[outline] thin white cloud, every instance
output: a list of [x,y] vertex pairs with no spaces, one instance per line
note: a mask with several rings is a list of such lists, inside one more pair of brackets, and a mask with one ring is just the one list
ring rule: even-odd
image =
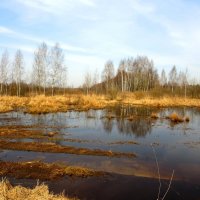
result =
[[14,32],[10,29],[2,26],[0,26],[0,33],[2,33],[9,34]]
[[29,45],[25,45],[11,44],[0,44],[0,47],[7,49],[11,49],[15,50],[19,49],[23,51],[24,52],[30,53],[34,53],[35,49],[34,47]]
[[145,1],[137,0],[130,0],[130,4],[131,4],[133,10],[138,13],[141,14],[145,15],[149,15],[149,13],[151,13],[155,12],[156,9],[155,4],[148,2],[150,3],[143,2]]
[[[17,39],[21,39],[31,41],[37,43],[46,42],[46,44],[50,46],[54,46],[56,41],[46,40],[43,38],[41,38],[33,36],[28,35],[23,33],[17,32],[8,28],[1,26],[0,27],[0,33],[3,34],[8,34],[9,32],[10,37],[16,38]],[[88,52],[90,50],[87,50],[87,49],[75,46],[61,42],[60,44],[62,49],[68,51],[84,53]],[[25,51],[27,49],[27,52],[33,52],[29,48],[24,48]],[[9,44],[7,46],[11,48],[15,48],[16,46],[13,45],[13,46]],[[20,45],[20,47],[21,49],[22,45]],[[19,47],[19,46],[16,48],[17,50]]]
[[92,7],[96,5],[95,4],[93,0],[30,0],[26,1],[22,0],[16,0],[18,3],[28,8],[33,9],[40,11],[54,14],[58,14],[59,15],[64,13],[65,12],[75,8],[75,7],[83,5]]
[[84,4],[88,6],[93,6],[91,7],[95,6],[95,4],[94,0],[78,0],[83,4]]

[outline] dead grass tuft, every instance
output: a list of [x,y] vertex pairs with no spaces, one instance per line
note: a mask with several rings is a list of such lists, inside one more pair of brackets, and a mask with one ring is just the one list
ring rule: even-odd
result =
[[69,198],[65,197],[62,195],[53,195],[53,194],[49,192],[48,186],[44,185],[45,184],[38,185],[34,188],[33,189],[27,188],[21,186],[17,186],[13,187],[9,182],[9,181],[5,179],[0,182],[0,199],[3,200],[25,200],[23,199],[30,200],[75,200],[75,198]]
[[171,121],[175,123],[179,123],[184,122],[184,119],[176,113],[174,111],[171,115],[170,114],[168,118],[171,120]]

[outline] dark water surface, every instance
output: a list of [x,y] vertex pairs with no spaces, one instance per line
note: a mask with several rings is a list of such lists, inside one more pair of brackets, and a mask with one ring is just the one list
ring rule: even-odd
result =
[[[167,108],[158,110],[150,108],[138,108],[118,107],[98,111],[92,110],[85,112],[73,112],[39,115],[33,115],[16,112],[0,114],[0,126],[17,125],[34,125],[34,129],[42,130],[44,134],[50,132],[56,132],[60,139],[56,141],[50,141],[62,145],[67,145],[95,149],[100,149],[123,152],[129,152],[138,154],[136,158],[112,158],[100,156],[90,156],[48,153],[17,151],[4,150],[0,152],[0,159],[6,161],[20,161],[41,160],[47,162],[60,162],[71,165],[78,165],[112,173],[113,177],[99,178],[88,178],[84,180],[78,179],[63,179],[55,183],[49,183],[50,187],[53,191],[58,191],[65,188],[66,193],[87,199],[130,199],[155,199],[158,191],[158,176],[155,158],[153,150],[155,150],[159,166],[162,183],[162,195],[166,189],[173,170],[175,171],[169,194],[165,199],[200,199],[200,110],[196,108]],[[189,116],[191,122],[176,124],[172,123],[165,117],[175,111],[182,116]],[[151,112],[158,112],[160,118],[156,120],[150,118]],[[33,141],[33,139],[17,139],[17,141]],[[139,144],[131,144],[136,141]],[[36,142],[43,142],[37,139]],[[100,198],[103,194],[104,198]],[[27,179],[24,183],[29,181]]]

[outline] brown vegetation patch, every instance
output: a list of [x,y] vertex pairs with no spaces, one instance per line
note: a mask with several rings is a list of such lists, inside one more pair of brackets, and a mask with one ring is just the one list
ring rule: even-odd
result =
[[44,180],[51,180],[60,178],[66,175],[71,176],[85,177],[103,175],[103,172],[98,172],[91,169],[83,168],[84,167],[68,166],[56,164],[55,163],[51,164],[40,162],[34,161],[32,162],[0,162],[0,175],[3,176],[11,176],[17,178],[37,179]]
[[44,136],[42,132],[38,130],[30,130],[28,129],[32,127],[30,126],[4,126],[0,127],[0,137],[7,138],[43,138]]
[[53,194],[49,192],[48,186],[43,184],[39,185],[32,189],[23,187],[21,186],[17,186],[13,187],[7,180],[2,180],[0,183],[0,199],[5,200],[25,200],[23,199],[30,200],[76,200],[76,198],[71,198],[65,197],[62,195],[53,195]]
[[133,153],[129,153],[117,152],[108,151],[97,149],[77,148],[70,146],[63,146],[57,145],[53,143],[46,143],[26,142],[13,142],[1,140],[0,143],[0,148],[2,149],[17,150],[30,151],[41,152],[60,153],[74,154],[81,155],[90,155],[99,156],[118,157],[135,157],[137,156]]
[[166,118],[171,120],[171,122],[178,123],[185,122],[183,121],[189,122],[190,118],[189,120],[189,117],[185,117],[185,118],[180,116],[176,113],[175,112],[173,113]]

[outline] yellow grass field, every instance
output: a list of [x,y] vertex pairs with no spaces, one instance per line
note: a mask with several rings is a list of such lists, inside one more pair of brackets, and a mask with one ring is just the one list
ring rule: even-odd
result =
[[68,110],[82,110],[97,109],[101,109],[110,106],[114,106],[118,104],[122,104],[134,106],[150,106],[157,107],[180,106],[188,106],[192,107],[193,106],[200,107],[200,100],[198,99],[175,97],[168,97],[154,98],[150,96],[145,96],[139,99],[132,93],[122,93],[118,94],[116,98],[112,100],[106,95],[94,95],[96,94],[88,95],[77,95],[53,96],[45,96],[41,95],[32,97],[24,97],[8,96],[4,96],[0,97],[0,112],[8,112],[14,110],[21,109],[25,112],[34,114],[56,112],[64,112]]

